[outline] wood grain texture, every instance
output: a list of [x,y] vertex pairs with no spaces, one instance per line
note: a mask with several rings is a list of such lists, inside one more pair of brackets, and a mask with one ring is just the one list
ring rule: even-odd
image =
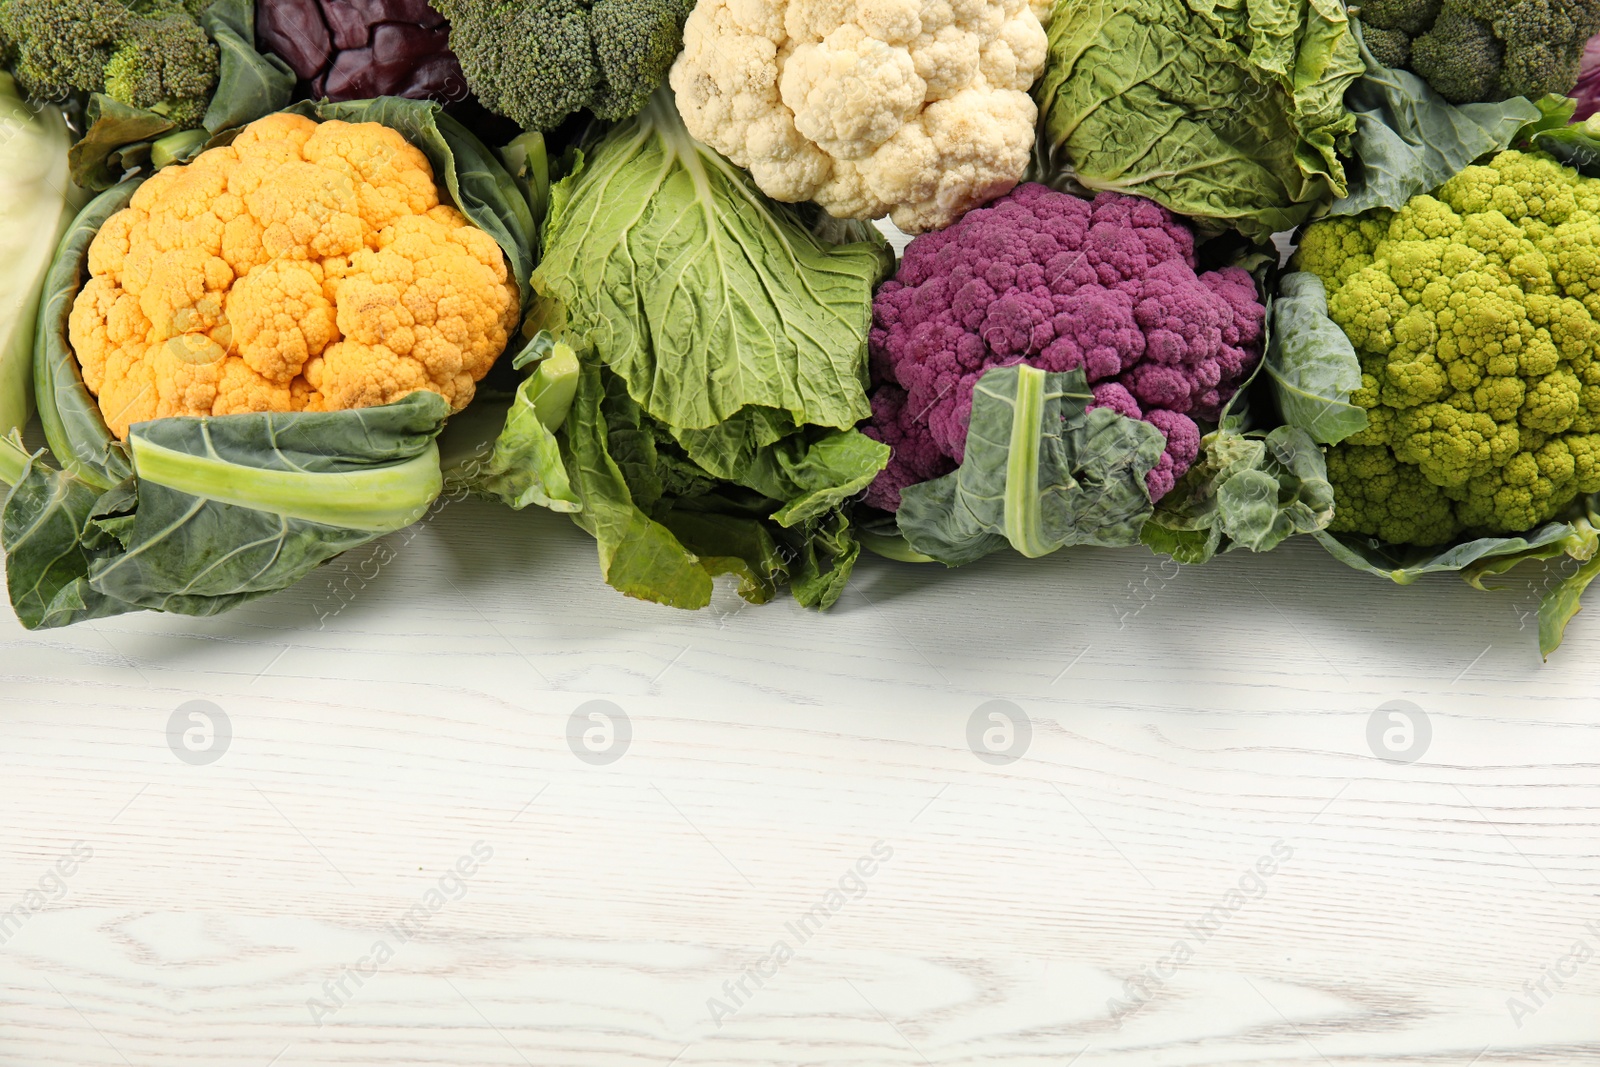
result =
[[[722,589],[712,611],[684,615],[621,599],[598,582],[592,545],[562,519],[465,502],[274,597],[211,621],[136,615],[39,635],[0,620],[0,716],[9,770],[0,783],[0,1066],[113,1065],[863,1065],[1476,1065],[1600,1064],[1600,622],[1582,614],[1551,664],[1539,664],[1528,588],[1480,594],[1449,578],[1400,589],[1347,571],[1310,544],[1165,573],[1145,552],[1072,552],[1038,562],[996,558],[954,573],[868,560],[833,613],[746,606]],[[230,717],[232,745],[209,767],[184,764],[167,748],[168,717],[191,700],[211,701]],[[1368,749],[1368,717],[1390,700],[1411,700],[1428,715],[1433,739],[1416,764],[1385,763]],[[568,717],[597,698],[625,711],[633,739],[616,763],[593,767],[568,748]],[[1024,759],[996,767],[968,750],[969,718],[997,698],[1025,711],[1033,733]],[[93,853],[58,889],[52,867],[77,844]],[[471,876],[440,880],[477,847]]]

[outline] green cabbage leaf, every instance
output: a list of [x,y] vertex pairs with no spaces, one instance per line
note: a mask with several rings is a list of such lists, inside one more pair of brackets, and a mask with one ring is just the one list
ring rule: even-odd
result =
[[602,574],[610,585],[630,596],[684,608],[706,606],[717,575],[733,575],[747,600],[765,602],[784,584],[803,605],[827,607],[839,597],[860,549],[844,516],[844,501],[863,490],[887,461],[888,449],[853,428],[866,414],[866,347],[873,289],[891,263],[884,240],[868,227],[831,225],[812,209],[773,202],[760,193],[747,174],[690,138],[664,90],[639,115],[598,133],[583,145],[567,175],[551,187],[527,330],[535,337],[519,363],[529,369],[478,486],[514,507],[536,504],[567,513],[596,540]]
[[1058,188],[1109,189],[1152,198],[1213,234],[1231,227],[1260,242],[1300,224],[1320,205],[1347,192],[1341,154],[1348,154],[1356,119],[1343,107],[1344,92],[1364,69],[1356,38],[1341,0],[1258,0],[1221,4],[1190,0],[1056,0],[1048,32],[1049,50],[1045,71],[1033,91],[1041,112],[1032,177]]
[[1161,457],[1166,441],[1159,428],[1105,408],[1087,409],[1093,398],[1081,368],[1059,374],[1016,363],[987,370],[977,381],[962,464],[950,474],[904,488],[896,517],[898,529],[912,550],[954,567],[1009,546],[1024,556],[1040,557],[1068,545],[1128,546],[1139,542],[1141,528],[1153,509],[1144,478]]
[[0,438],[25,426],[34,409],[32,357],[34,326],[39,298],[59,237],[75,212],[75,192],[68,179],[67,155],[72,137],[61,112],[53,107],[30,108],[25,104],[11,75],[0,72],[0,109],[4,114],[7,134],[0,142],[0,297],[8,311],[0,323]]

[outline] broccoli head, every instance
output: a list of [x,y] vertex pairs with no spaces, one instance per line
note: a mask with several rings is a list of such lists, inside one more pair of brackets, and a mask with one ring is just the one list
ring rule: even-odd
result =
[[121,39],[105,69],[105,94],[123,103],[159,112],[183,129],[200,125],[219,72],[218,50],[200,25],[181,11],[136,19],[130,31]]
[[636,114],[663,80],[682,46],[682,28],[694,0],[431,0],[451,24],[450,45],[460,62],[469,86],[483,104],[529,129],[549,130],[571,114],[586,107],[604,120],[617,120]]
[[1499,100],[1515,96],[1539,97],[1547,93],[1565,94],[1575,86],[1585,43],[1600,30],[1600,0],[1369,0],[1358,7],[1366,41],[1375,58],[1386,66],[1410,68],[1444,97],[1456,103]]
[[1331,530],[1420,545],[1442,544],[1462,534],[1522,533],[1561,514],[1579,494],[1600,492],[1600,201],[1600,180],[1583,177],[1543,155],[1506,150],[1484,165],[1470,166],[1431,195],[1416,195],[1402,209],[1319,221],[1307,230],[1294,266],[1320,276],[1329,292],[1329,313],[1359,351],[1363,380],[1349,401],[1368,411],[1368,427],[1332,448],[1327,462],[1337,504]]
[[143,0],[128,5],[115,0],[0,0],[0,50],[7,58],[22,89],[32,98],[58,100],[77,93],[103,93],[126,105],[157,110],[182,128],[198,125],[219,72],[218,50],[196,19],[210,0]]

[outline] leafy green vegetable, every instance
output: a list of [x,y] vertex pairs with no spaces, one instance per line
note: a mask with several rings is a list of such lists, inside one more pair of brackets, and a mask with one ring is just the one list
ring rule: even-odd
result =
[[1569,538],[1574,532],[1571,524],[1553,521],[1523,535],[1479,538],[1441,547],[1398,545],[1355,535],[1317,532],[1317,539],[1336,558],[1354,568],[1407,586],[1426,574],[1458,571],[1483,561],[1496,560],[1519,562],[1533,553]]
[[1600,573],[1600,555],[1592,555],[1542,597],[1538,610],[1540,653],[1546,658],[1562,644],[1566,626],[1580,609],[1580,597]]
[[1520,131],[1517,141],[1528,143],[1531,148],[1547,152],[1563,163],[1574,168],[1587,177],[1600,177],[1600,119],[1593,116],[1582,122],[1570,123],[1578,102],[1569,98],[1550,95],[1538,101],[1539,116]]
[[[1341,359],[1337,345],[1310,343],[1289,334],[1303,326],[1301,286],[1292,282],[1269,295],[1276,274],[1275,260],[1252,267],[1259,286],[1268,289],[1265,356],[1221,411],[1216,429],[1202,438],[1200,456],[1171,491],[1162,497],[1141,533],[1142,543],[1182,564],[1202,564],[1220,553],[1243,547],[1255,552],[1268,552],[1290,536],[1324,529],[1333,518],[1333,497],[1322,452],[1309,429],[1335,421],[1326,416],[1327,406],[1344,402],[1337,392],[1319,387],[1340,377],[1335,368],[1313,366],[1316,361]],[[1269,390],[1277,404],[1261,403]]]
[[328,413],[259,414],[161,419],[136,425],[129,436],[136,477],[105,491],[32,459],[0,512],[0,532],[7,555],[8,592],[19,618],[28,629],[58,626],[141,608],[205,616],[287,586],[335,555],[420,519],[443,488],[435,438],[450,407],[436,392],[420,391],[387,406]]
[[94,397],[90,394],[69,341],[68,324],[73,302],[87,275],[87,257],[90,244],[105,220],[125,206],[141,183],[133,180],[113,186],[83,207],[62,238],[44,284],[34,343],[34,380],[39,419],[55,460],[72,477],[106,491],[133,475],[125,450],[106,429]]
[[151,110],[132,107],[98,93],[92,95],[85,111],[86,131],[70,150],[71,179],[81,187],[92,190],[107,189],[120,179],[123,173],[148,163],[151,140],[176,128],[174,122]]
[[1258,553],[1270,550],[1290,536],[1320,531],[1332,520],[1334,499],[1321,451],[1307,433],[1294,425],[1277,426],[1263,436],[1220,430],[1205,436],[1199,460],[1158,504],[1140,538],[1155,551],[1170,555],[1181,564],[1202,563],[1221,551],[1242,546]]
[[[746,598],[764,602],[785,582],[800,602],[825,607],[838,598],[859,550],[841,509],[886,463],[888,449],[853,429],[867,411],[863,387],[872,290],[885,268],[882,237],[836,245],[818,234],[814,213],[765,199],[746,174],[689,138],[666,93],[657,93],[637,117],[596,134],[550,193],[529,326],[552,333],[519,361],[537,368],[519,392],[480,486],[517,508],[533,502],[567,512],[596,539],[605,580],[625,594],[679,607],[705,606],[715,575],[732,574]],[[567,351],[580,365],[569,411],[551,401],[568,387]]]
[[[254,0],[214,0],[200,17],[200,23],[220,51],[220,71],[215,88],[199,122],[211,137],[210,142],[190,142],[182,154],[163,153],[171,161],[182,162],[247,123],[285,107],[291,99],[295,80],[292,71],[275,56],[258,54],[254,45]],[[161,165],[153,157],[151,142],[184,126],[159,109],[133,106],[102,93],[93,93],[86,108],[86,132],[71,150],[71,179],[85,189],[104,190],[133,170]]]
[[0,324],[0,438],[25,425],[33,410],[32,348],[39,297],[61,230],[70,222],[73,212],[67,170],[67,154],[71,138],[62,114],[55,107],[26,108],[12,77],[0,71],[0,109],[5,136],[0,141],[0,300],[4,301],[6,313]]
[[1033,178],[1060,188],[1110,189],[1150,197],[1215,233],[1230,226],[1259,241],[1300,224],[1320,203],[1347,191],[1341,155],[1356,124],[1343,105],[1344,91],[1364,68],[1344,5],[1338,0],[1283,0],[1216,4],[1177,0],[1057,0],[1049,31],[1047,69],[1033,90],[1041,111]]
[[1521,126],[1537,117],[1538,109],[1520,96],[1494,103],[1450,104],[1419,77],[1407,71],[1384,67],[1363,43],[1361,50],[1366,69],[1346,93],[1345,101],[1357,122],[1353,153],[1355,160],[1348,194],[1335,201],[1330,210],[1333,215],[1354,215],[1375,207],[1399,208],[1416,193],[1431,192],[1480,156],[1509,146]]
[[1361,386],[1361,366],[1354,348],[1342,329],[1329,318],[1326,290],[1320,278],[1308,272],[1295,272],[1280,276],[1278,292],[1272,304],[1273,336],[1265,357],[1264,369],[1285,424],[1304,430],[1317,443],[1332,444],[1367,427],[1366,411],[1348,401],[1351,394]]
[[808,424],[846,428],[865,417],[865,339],[870,320],[870,289],[881,267],[876,245],[829,246],[808,233],[799,210],[768,201],[741,170],[690,138],[666,93],[657,93],[636,119],[621,124],[595,146],[578,171],[553,187],[542,260],[532,280],[541,297],[535,324],[565,330],[580,342],[597,348],[648,414],[681,430],[708,429],[734,421],[746,437],[725,433],[702,445],[730,463],[785,428]]
[[241,127],[258,118],[284,108],[292,99],[296,75],[285,62],[276,55],[256,51],[255,0],[213,0],[201,16],[201,23],[220,50],[220,72],[217,87],[202,120],[203,127],[212,134]]
[[1316,533],[1317,539],[1335,558],[1351,567],[1407,586],[1427,574],[1456,572],[1475,589],[1487,590],[1499,587],[1488,580],[1530,563],[1546,563],[1538,611],[1540,651],[1547,658],[1562,642],[1565,626],[1578,611],[1580,596],[1600,573],[1600,536],[1595,527],[1600,521],[1600,498],[1591,497],[1570,520],[1551,522],[1520,536],[1484,537],[1440,547],[1401,546],[1351,534]]
[[1081,369],[1058,374],[1017,363],[988,369],[975,386],[970,424],[962,464],[951,474],[902,489],[897,527],[913,550],[951,566],[966,564],[1009,545],[1024,556],[1038,557],[1073,544],[1115,546],[1135,544],[1152,507],[1144,478],[1160,458],[1166,442],[1159,428],[1103,408],[1087,410],[1093,398]]
[[563,513],[580,510],[582,502],[574,495],[556,435],[568,418],[580,377],[580,364],[570,345],[555,342],[547,332],[540,331],[514,361],[516,370],[532,365],[536,368],[520,385],[481,476],[478,488],[518,509],[533,504]]

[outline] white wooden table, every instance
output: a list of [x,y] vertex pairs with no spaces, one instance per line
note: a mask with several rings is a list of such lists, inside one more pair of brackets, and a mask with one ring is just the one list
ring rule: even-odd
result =
[[[1479,1065],[1600,1063],[1600,608],[1578,618],[1551,664],[1538,661],[1527,589],[1486,596],[1448,577],[1403,590],[1345,570],[1310,543],[1173,572],[1142,551],[1078,552],[1035,563],[997,558],[954,573],[868,559],[834,612],[744,606],[725,588],[711,611],[687,615],[626,600],[599,583],[592,545],[562,518],[464,501],[280,595],[211,621],[141,615],[37,635],[0,620],[0,941],[0,1065],[113,1065],[872,1065]],[[570,716],[597,699],[616,707],[585,724],[569,743]],[[1420,716],[1368,723],[1390,701],[1412,701]],[[1028,718],[1021,729],[987,717],[997,706]]]

